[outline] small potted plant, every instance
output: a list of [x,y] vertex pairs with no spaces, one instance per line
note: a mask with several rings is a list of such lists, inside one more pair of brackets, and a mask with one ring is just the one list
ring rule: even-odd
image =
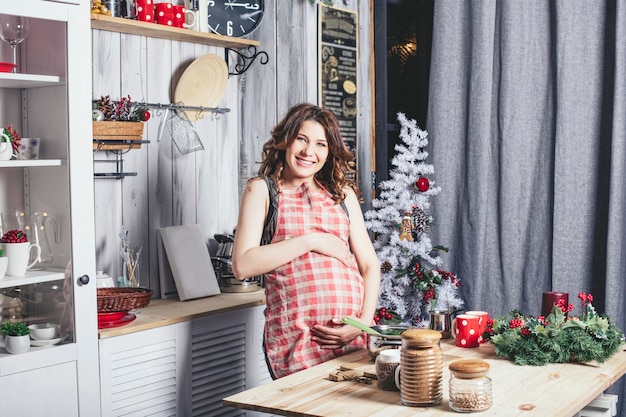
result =
[[28,351],[30,347],[30,331],[27,325],[22,322],[16,322],[4,321],[0,326],[0,331],[5,337],[5,349],[10,353],[15,354],[24,353]]
[[14,129],[12,125],[10,125],[6,128],[0,128],[0,160],[9,160],[15,155],[16,155],[19,149],[21,141],[21,138],[18,132]]

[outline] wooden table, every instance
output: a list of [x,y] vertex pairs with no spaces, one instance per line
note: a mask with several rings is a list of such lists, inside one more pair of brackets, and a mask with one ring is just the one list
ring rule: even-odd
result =
[[242,293],[222,293],[218,295],[180,302],[178,298],[174,299],[164,299],[152,300],[147,307],[140,309],[135,320],[123,326],[99,330],[99,338],[103,339],[118,336],[192,320],[198,318],[265,304],[265,295],[263,290],[254,292]]
[[352,381],[332,382],[327,375],[345,364],[374,373],[374,365],[367,351],[359,351],[297,373],[225,398],[222,403],[227,406],[288,416],[359,416],[393,417],[412,416],[459,416],[448,405],[448,383],[450,374],[447,365],[454,360],[468,358],[482,358],[491,365],[489,374],[493,385],[493,403],[491,409],[475,415],[539,417],[570,417],[574,415],[626,373],[626,352],[624,348],[603,364],[551,364],[543,366],[519,366],[508,360],[495,355],[493,345],[487,344],[472,349],[455,347],[453,340],[449,339],[441,342],[444,358],[444,398],[440,405],[432,407],[409,407],[401,404],[399,392],[377,390],[376,382],[370,385]]

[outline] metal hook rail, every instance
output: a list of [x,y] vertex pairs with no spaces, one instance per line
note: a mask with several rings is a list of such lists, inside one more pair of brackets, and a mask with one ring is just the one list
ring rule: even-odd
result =
[[[230,112],[229,108],[210,107],[198,106],[190,106],[183,103],[158,103],[136,102],[130,102],[130,106],[135,106],[139,105],[154,109],[184,110],[196,111],[203,112],[210,112],[215,113],[222,114]],[[92,100],[93,103],[97,103],[99,100]]]
[[138,104],[143,105],[149,108],[156,109],[182,110],[186,110],[204,112],[210,112],[215,113],[222,114],[230,112],[230,108],[203,107],[205,106],[193,106],[185,105],[181,103],[170,103],[166,104],[160,103],[135,103]]
[[129,151],[130,149],[122,152],[118,151],[114,151],[115,156],[115,160],[94,159],[94,166],[96,162],[115,163],[116,170],[113,172],[95,172],[94,168],[94,178],[99,179],[116,179],[118,180],[128,176],[137,176],[137,172],[128,172],[124,170],[124,165],[123,154]]

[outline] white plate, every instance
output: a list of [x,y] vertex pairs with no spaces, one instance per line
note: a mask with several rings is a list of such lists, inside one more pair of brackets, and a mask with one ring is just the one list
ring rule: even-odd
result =
[[64,338],[62,338],[64,337],[46,340],[37,340],[31,339],[31,346],[40,347],[45,347],[55,345],[62,341]]

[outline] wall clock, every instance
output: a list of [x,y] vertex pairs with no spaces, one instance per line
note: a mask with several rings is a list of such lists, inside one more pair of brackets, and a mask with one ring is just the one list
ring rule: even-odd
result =
[[262,19],[264,12],[264,0],[247,0],[243,1],[233,0],[208,0],[207,4],[208,12],[208,25],[209,29],[217,34],[234,37],[240,37],[248,35],[254,31],[259,25]]

